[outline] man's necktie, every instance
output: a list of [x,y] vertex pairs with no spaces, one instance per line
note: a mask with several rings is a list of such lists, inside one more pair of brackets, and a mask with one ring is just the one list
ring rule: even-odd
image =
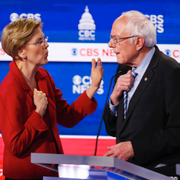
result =
[[[128,92],[126,91],[122,92],[124,93],[124,121],[126,118],[127,109],[128,99]],[[135,68],[133,68],[131,75],[132,75],[134,79],[136,79],[134,78],[138,75],[135,71]]]

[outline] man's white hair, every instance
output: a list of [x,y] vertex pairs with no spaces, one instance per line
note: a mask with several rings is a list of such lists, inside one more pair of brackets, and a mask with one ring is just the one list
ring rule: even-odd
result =
[[135,35],[144,37],[145,41],[145,42],[144,46],[149,47],[153,47],[156,43],[156,30],[154,26],[150,20],[144,15],[138,11],[133,10],[131,11],[121,13],[123,14],[119,17],[123,17],[124,16],[128,18],[128,23],[126,27],[127,32],[131,35]]

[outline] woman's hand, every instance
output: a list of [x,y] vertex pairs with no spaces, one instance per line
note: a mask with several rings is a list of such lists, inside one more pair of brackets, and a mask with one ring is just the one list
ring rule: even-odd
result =
[[94,95],[99,88],[101,83],[101,81],[103,77],[103,70],[104,72],[102,65],[101,60],[99,57],[97,61],[97,65],[96,67],[96,63],[95,59],[92,59],[92,63],[91,76],[92,82],[90,86],[87,90],[86,92],[89,98],[92,99]]
[[43,117],[45,113],[47,108],[48,102],[46,95],[46,94],[41,91],[38,91],[35,87],[34,91],[33,100],[34,98],[34,103],[36,107],[36,112],[40,114],[41,117]]

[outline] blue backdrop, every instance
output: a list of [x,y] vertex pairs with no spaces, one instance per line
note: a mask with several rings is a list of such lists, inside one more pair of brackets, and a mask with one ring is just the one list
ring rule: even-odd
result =
[[[130,10],[136,10],[140,11],[147,16],[156,27],[157,35],[157,44],[180,44],[180,0],[147,0],[149,1],[141,0],[117,0],[106,1],[104,0],[63,0],[42,0],[30,1],[16,0],[12,1],[2,0],[0,2],[0,34],[5,25],[14,20],[21,17],[29,18],[30,17],[42,21],[44,24],[44,34],[49,36],[49,42],[55,42],[60,43],[64,42],[73,43],[108,43],[112,24],[115,19],[120,16],[122,12]],[[85,86],[88,85],[91,67],[91,63],[85,62],[50,62],[46,65],[42,67],[46,68],[49,71],[53,78],[57,87],[61,89],[63,93],[63,96],[70,104],[81,94],[76,92],[73,88],[75,84],[73,78],[77,77],[81,79],[85,79],[84,83],[79,84],[80,89]],[[96,135],[97,133],[104,106],[106,96],[110,80],[115,73],[118,63],[103,63],[104,73],[103,83],[100,93],[95,95],[99,106],[98,107],[95,113],[87,117],[75,127],[70,129],[58,126],[60,134],[71,135]],[[95,29],[88,28],[88,32],[92,32],[92,34],[88,36],[89,40],[82,40],[78,37],[85,35],[85,30],[79,29],[78,26],[87,5],[92,18]],[[0,61],[0,83],[9,70],[9,61]],[[107,135],[103,123],[100,135]]]

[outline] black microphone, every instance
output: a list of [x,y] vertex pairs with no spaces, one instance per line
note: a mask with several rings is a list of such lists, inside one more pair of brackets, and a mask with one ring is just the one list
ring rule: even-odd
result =
[[122,74],[122,71],[120,71],[113,76],[112,77],[110,81],[110,83],[107,95],[105,102],[105,103],[102,115],[99,127],[96,139],[96,143],[95,148],[94,156],[96,156],[97,150],[98,137],[99,137],[101,127],[104,114],[105,110],[105,106],[106,106],[109,95],[109,93],[110,91],[113,78],[117,76],[118,75]]

